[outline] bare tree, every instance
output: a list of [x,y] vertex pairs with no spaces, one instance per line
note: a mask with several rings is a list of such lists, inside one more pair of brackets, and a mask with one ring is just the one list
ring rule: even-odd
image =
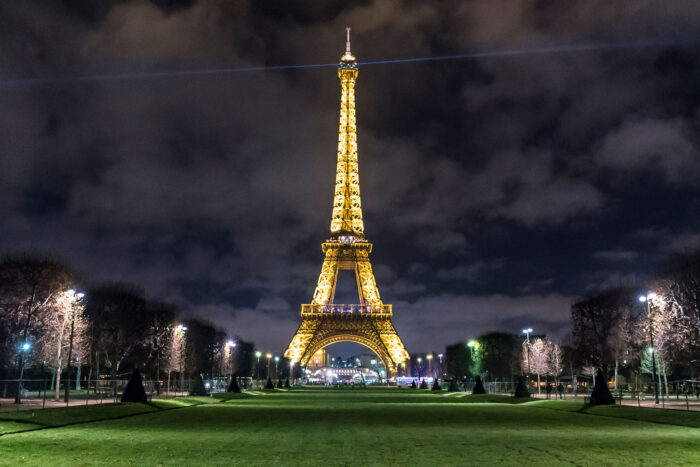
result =
[[82,357],[84,341],[83,337],[85,324],[84,313],[84,303],[81,297],[70,290],[57,294],[51,304],[52,313],[47,316],[46,322],[50,331],[43,340],[43,344],[40,349],[42,361],[54,369],[53,384],[56,400],[59,396],[62,371],[64,360],[69,368],[72,364],[73,356]]
[[700,251],[695,251],[676,256],[670,258],[662,269],[661,278],[655,285],[655,289],[661,300],[660,302],[654,302],[655,308],[652,315],[660,317],[660,323],[655,320],[654,329],[659,328],[659,337],[663,339],[663,334],[667,332],[668,338],[665,342],[664,356],[667,361],[688,362],[700,360]]
[[537,375],[538,387],[538,394],[541,394],[541,376],[555,376],[559,373],[559,369],[561,364],[561,350],[559,346],[548,339],[536,338],[530,344],[529,353],[527,347],[527,342],[523,342],[521,365],[524,372],[528,369]]
[[12,354],[17,353],[17,371],[19,380],[15,402],[19,403],[21,399],[22,382],[26,360],[26,354],[32,346],[40,348],[45,344],[44,339],[51,335],[51,326],[55,321],[55,298],[71,286],[72,278],[66,267],[57,261],[37,255],[24,254],[4,258],[0,263],[0,311],[3,324],[5,328],[3,347]]
[[[111,369],[111,378],[115,380],[125,359],[143,350],[146,345],[148,331],[151,326],[150,319],[151,315],[146,312],[146,300],[141,289],[133,285],[121,283],[103,284],[89,291],[85,312],[88,319],[88,327],[87,331],[93,348],[91,353],[104,354]],[[112,390],[116,391],[116,384]]]
[[634,305],[634,294],[626,288],[616,288],[592,295],[574,304],[571,309],[571,315],[573,327],[572,334],[575,346],[585,365],[603,369],[605,376],[616,360],[620,348],[625,346],[625,336],[622,332],[621,324]]
[[148,305],[146,312],[151,316],[148,322],[146,345],[148,352],[148,361],[151,370],[154,370],[154,378],[156,382],[156,390],[160,394],[160,384],[161,368],[169,368],[174,331],[176,324],[176,311],[174,306],[163,303],[152,303]]

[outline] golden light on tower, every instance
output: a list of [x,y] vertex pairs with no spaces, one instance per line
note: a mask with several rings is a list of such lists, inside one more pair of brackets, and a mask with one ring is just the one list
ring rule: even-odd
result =
[[[409,357],[392,323],[392,306],[382,302],[376,283],[369,258],[373,245],[365,239],[361,205],[358,160],[355,102],[355,86],[358,74],[357,62],[351,52],[350,28],[347,28],[346,50],[337,68],[341,86],[338,147],[334,194],[329,239],[321,245],[325,257],[311,303],[301,305],[302,322],[285,353],[286,357],[305,366],[309,360],[319,349],[336,342],[350,341],[364,345],[377,354],[387,369],[392,372]],[[355,270],[360,304],[342,305],[334,303],[339,270]]]

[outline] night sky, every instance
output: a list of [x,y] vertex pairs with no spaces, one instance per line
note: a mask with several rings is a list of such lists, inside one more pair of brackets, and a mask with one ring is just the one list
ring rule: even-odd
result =
[[[339,87],[335,67],[137,79],[81,80],[51,78],[183,70],[336,63],[344,51],[345,26],[353,27],[352,49],[359,62],[577,44],[700,39],[700,7],[696,0],[468,1],[114,1],[5,1],[0,4],[0,254],[30,249],[55,255],[73,265],[89,285],[109,279],[140,283],[151,297],[171,301],[265,349],[283,351],[299,324],[299,305],[310,301],[323,258],[320,245],[329,232],[337,146]],[[360,66],[357,90],[360,172],[366,236],[374,243],[372,259],[382,299],[394,305],[394,322],[410,353],[431,350],[493,330],[519,332],[525,325],[560,338],[569,330],[569,306],[578,297],[599,288],[623,283],[643,286],[666,255],[700,245],[700,44],[691,44]],[[342,285],[337,302],[352,293]]]

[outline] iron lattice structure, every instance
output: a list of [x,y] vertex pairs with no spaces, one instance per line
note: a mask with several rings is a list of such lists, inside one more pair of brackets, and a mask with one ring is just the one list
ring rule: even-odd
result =
[[[325,256],[312,302],[301,306],[301,323],[285,353],[285,357],[296,363],[306,366],[311,356],[319,350],[333,343],[347,341],[359,343],[369,348],[381,359],[389,373],[394,374],[409,357],[392,323],[392,306],[382,302],[372,270],[369,255],[372,249],[372,243],[365,239],[360,195],[355,104],[355,85],[358,74],[357,63],[350,50],[349,27],[345,52],[337,69],[341,87],[340,118],[336,177],[329,239],[321,245]],[[334,298],[339,270],[354,270],[357,282],[359,303],[350,305],[334,304]]]

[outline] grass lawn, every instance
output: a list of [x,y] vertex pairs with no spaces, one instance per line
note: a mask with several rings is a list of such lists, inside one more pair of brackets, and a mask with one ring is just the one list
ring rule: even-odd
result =
[[[579,404],[563,401],[527,401],[516,404],[514,399],[505,397],[434,394],[426,391],[368,389],[364,390],[303,390],[258,392],[230,398],[185,398],[155,406],[143,406],[147,412],[133,416],[130,404],[113,406],[114,415],[121,418],[0,436],[0,465],[128,465],[381,465],[495,465],[573,464],[579,465],[700,465],[700,429],[691,427],[700,420],[700,413],[665,412],[631,412],[617,408],[585,409]],[[50,423],[51,414],[48,410],[17,423]],[[79,418],[53,412],[64,420]]]

